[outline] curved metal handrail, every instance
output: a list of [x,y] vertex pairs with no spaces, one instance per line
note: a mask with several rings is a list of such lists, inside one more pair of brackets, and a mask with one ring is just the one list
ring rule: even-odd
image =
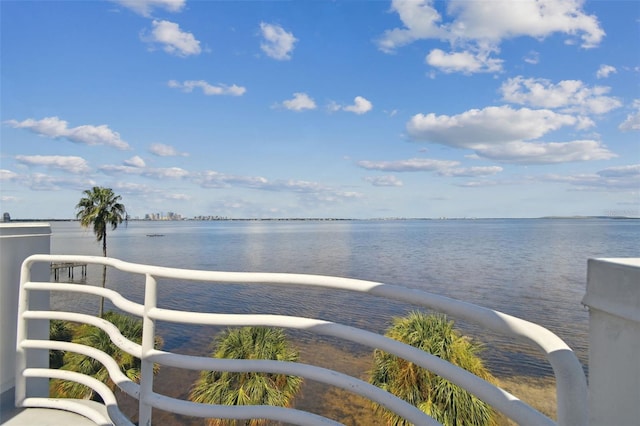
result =
[[102,415],[95,410],[85,405],[81,405],[72,399],[58,398],[25,398],[20,406],[28,407],[49,408],[60,409],[77,413],[86,417],[98,424],[110,424],[109,421],[113,422],[117,425],[135,426],[119,409],[115,396],[105,384],[93,378],[83,374],[70,371],[41,368],[27,368],[22,373],[24,377],[42,377],[54,379],[69,380],[77,382],[90,388],[100,395],[106,407],[109,419],[105,419]]
[[[496,311],[441,296],[403,287],[356,279],[300,274],[227,272],[179,269],[131,263],[112,258],[89,256],[35,255],[24,260],[21,286],[26,290],[66,290],[97,295],[108,298],[122,310],[142,317],[145,325],[142,345],[129,346],[121,340],[122,335],[105,325],[106,321],[87,315],[75,319],[95,325],[105,330],[119,347],[135,356],[139,354],[143,364],[143,372],[155,363],[190,369],[186,360],[195,361],[191,358],[155,350],[152,344],[157,320],[182,323],[228,325],[259,325],[303,329],[317,333],[339,337],[389,352],[418,364],[464,388],[521,424],[556,424],[549,419],[512,395],[468,372],[420,350],[374,333],[352,327],[321,320],[275,315],[234,315],[191,312],[156,308],[156,278],[168,278],[196,281],[308,286],[361,292],[431,308],[516,338],[536,347],[546,355],[556,375],[558,394],[558,423],[562,425],[587,424],[587,399],[586,382],[582,368],[573,351],[557,336],[539,325]],[[29,268],[34,262],[53,262],[76,261],[110,266],[122,271],[146,275],[145,306],[130,301],[113,290],[70,284],[55,287],[51,284],[30,282]],[[140,385],[140,398],[143,404],[168,404],[176,410],[204,410],[195,408],[194,403],[176,400],[152,392],[151,381]],[[24,318],[68,318],[77,314],[30,311],[21,302],[20,311]],[[245,371],[246,365],[223,362],[205,357],[198,357],[197,365],[222,366],[227,371]],[[315,367],[293,364],[283,367],[283,371],[303,377],[316,374]],[[258,363],[260,368],[281,369],[271,363]],[[282,416],[290,416],[280,413],[275,416],[285,422]],[[222,411],[206,408],[207,413]],[[24,334],[19,325],[18,337]],[[18,353],[22,349],[19,338]],[[422,424],[430,421],[422,417]]]

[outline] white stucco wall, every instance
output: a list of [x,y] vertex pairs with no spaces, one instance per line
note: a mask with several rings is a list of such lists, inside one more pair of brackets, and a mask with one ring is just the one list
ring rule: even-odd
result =
[[[14,388],[15,381],[15,363],[17,312],[21,264],[24,259],[33,254],[50,254],[50,245],[51,229],[48,223],[0,223],[0,395]],[[48,338],[49,330],[48,321],[41,321],[30,324],[29,335],[38,338]],[[34,292],[31,296],[31,306],[37,309],[49,309],[49,294],[45,292]],[[51,274],[47,264],[36,265],[32,273],[32,279],[42,281],[48,281]],[[31,353],[29,360],[32,366],[48,367],[48,355],[45,350],[38,353]],[[29,384],[29,391],[31,395],[48,396],[48,388],[46,380]]]
[[591,425],[603,425],[632,426],[640,424],[640,259],[589,259],[587,290],[583,303],[589,307],[589,403]]

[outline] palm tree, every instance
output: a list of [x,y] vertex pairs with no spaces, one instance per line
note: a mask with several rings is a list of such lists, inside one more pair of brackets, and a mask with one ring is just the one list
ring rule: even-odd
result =
[[[50,340],[69,342],[73,339],[73,331],[69,322],[60,320],[50,320],[49,330],[50,328]],[[49,353],[49,364],[50,368],[55,369],[60,368],[64,363],[64,351],[50,350]]]
[[[122,372],[134,382],[139,382],[141,364],[141,360],[115,346],[106,332],[92,325],[82,324],[75,327],[72,332],[73,336],[72,342],[96,348],[110,355],[118,364]],[[113,391],[117,387],[110,378],[107,370],[100,362],[90,357],[74,352],[65,352],[61,369],[77,372],[88,375],[106,384]],[[141,344],[143,327],[142,320],[115,312],[109,311],[104,315],[104,319],[115,325],[124,337],[136,343]],[[59,380],[53,380],[51,388],[53,397],[61,397],[85,399],[92,399],[96,397],[90,388],[75,382]],[[155,347],[160,348],[163,342],[161,338],[156,337]],[[154,365],[154,374],[158,372],[159,366]]]
[[[126,217],[125,206],[120,203],[121,196],[115,195],[111,188],[97,187],[97,186],[83,192],[84,195],[76,206],[76,217],[80,220],[81,226],[87,228],[92,225],[94,233],[98,242],[102,242],[102,246],[103,256],[107,257],[107,228],[110,224],[113,231]],[[106,265],[103,265],[102,286],[104,289],[106,282]],[[102,317],[104,309],[104,298],[101,298],[99,316]]]
[[[203,371],[191,390],[189,397],[193,402],[224,405],[268,405],[286,407],[290,406],[303,381],[301,377],[276,374],[251,372],[241,373],[214,371]],[[283,330],[263,327],[244,327],[225,330],[215,339],[216,347],[211,357],[231,359],[261,359],[294,362],[298,360],[299,355],[297,351],[290,348]],[[208,425],[212,426],[235,425],[246,425],[255,426],[267,424],[265,419],[253,419],[245,422],[223,419],[208,419]]]
[[[477,426],[496,425],[496,415],[491,407],[468,392],[447,380],[425,369],[398,357],[379,350],[374,350],[374,365],[370,378],[371,383],[411,403],[446,426],[460,426],[464,425]],[[481,346],[462,335],[453,328],[453,321],[448,321],[445,315],[429,315],[419,312],[411,312],[408,316],[394,319],[392,327],[387,331],[386,336],[431,353],[480,377],[491,382],[496,381],[484,366],[478,355]],[[410,425],[407,421],[378,404],[374,404],[375,411],[385,419],[388,425],[401,426]]]

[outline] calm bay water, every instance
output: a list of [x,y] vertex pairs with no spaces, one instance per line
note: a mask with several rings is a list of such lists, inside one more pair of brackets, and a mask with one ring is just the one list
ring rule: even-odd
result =
[[[585,291],[587,259],[594,257],[636,257],[640,255],[640,221],[603,219],[496,219],[489,220],[307,221],[129,222],[108,235],[109,255],[126,261],[181,268],[233,271],[292,272],[350,277],[416,288],[488,307],[541,324],[560,336],[576,351],[584,365],[587,360],[588,311],[580,304]],[[302,292],[297,290],[257,286],[215,285],[160,281],[160,305],[184,310],[235,313],[273,313],[316,317],[381,332],[389,326],[392,317],[402,315],[417,307],[353,293],[317,290]],[[528,348],[518,354],[512,342],[458,321],[459,328],[487,344],[483,356],[495,375],[550,375],[550,370],[543,359]],[[52,222],[52,254],[101,254],[101,248],[90,230],[82,230],[77,222]],[[165,340],[165,348],[186,353],[206,351],[215,330],[166,324],[161,324],[159,329]],[[110,270],[107,285],[138,301],[142,300],[142,278],[129,276]],[[53,307],[73,307],[79,311],[97,313],[97,300],[87,297],[75,298],[53,294]],[[371,350],[300,333],[294,337],[303,341],[319,340],[344,347],[357,354],[366,355]],[[102,270],[90,268],[87,283],[99,285]],[[148,234],[163,234],[153,238]]]

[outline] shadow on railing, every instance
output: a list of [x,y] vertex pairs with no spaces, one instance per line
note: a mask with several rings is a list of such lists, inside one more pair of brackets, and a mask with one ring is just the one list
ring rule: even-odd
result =
[[[551,425],[556,423],[509,393],[460,368],[416,348],[368,331],[323,320],[277,315],[237,315],[170,310],[157,307],[157,278],[165,278],[206,282],[247,283],[282,286],[290,285],[316,287],[354,291],[401,301],[433,309],[470,322],[537,347],[545,354],[555,373],[557,390],[557,413],[559,425],[587,425],[587,384],[581,365],[572,350],[558,337],[543,327],[493,310],[413,289],[367,281],[335,277],[297,274],[223,272],[177,269],[130,263],[111,258],[89,256],[35,255],[26,259],[22,266],[17,335],[16,374],[16,406],[21,407],[46,407],[68,410],[88,417],[98,424],[133,424],[119,409],[114,395],[107,386],[90,377],[70,371],[32,368],[27,365],[26,351],[33,349],[72,351],[95,358],[106,367],[112,380],[121,390],[139,401],[139,425],[150,425],[152,408],[195,417],[237,419],[258,418],[303,425],[340,424],[315,414],[293,409],[268,406],[225,406],[201,404],[173,398],[153,392],[154,364],[192,370],[247,372],[265,372],[298,376],[348,390],[380,404],[416,425],[435,425],[440,424],[410,404],[362,380],[328,369],[299,363],[259,360],[236,360],[189,356],[154,349],[156,321],[204,325],[281,327],[337,337],[391,353],[432,371],[465,389],[521,425]],[[134,303],[113,290],[79,284],[31,282],[30,267],[37,262],[77,262],[109,266],[125,272],[146,276],[144,304]],[[38,290],[50,290],[97,295],[109,299],[118,309],[143,319],[142,345],[129,341],[108,321],[90,315],[68,312],[30,310],[28,292]],[[33,319],[56,319],[91,324],[105,331],[116,346],[141,360],[141,384],[136,384],[121,372],[115,360],[105,353],[93,348],[73,343],[29,339],[27,323]],[[100,418],[99,413],[88,411],[87,407],[72,400],[30,397],[27,393],[26,381],[28,377],[45,377],[76,381],[93,389],[103,399],[110,419]]]

